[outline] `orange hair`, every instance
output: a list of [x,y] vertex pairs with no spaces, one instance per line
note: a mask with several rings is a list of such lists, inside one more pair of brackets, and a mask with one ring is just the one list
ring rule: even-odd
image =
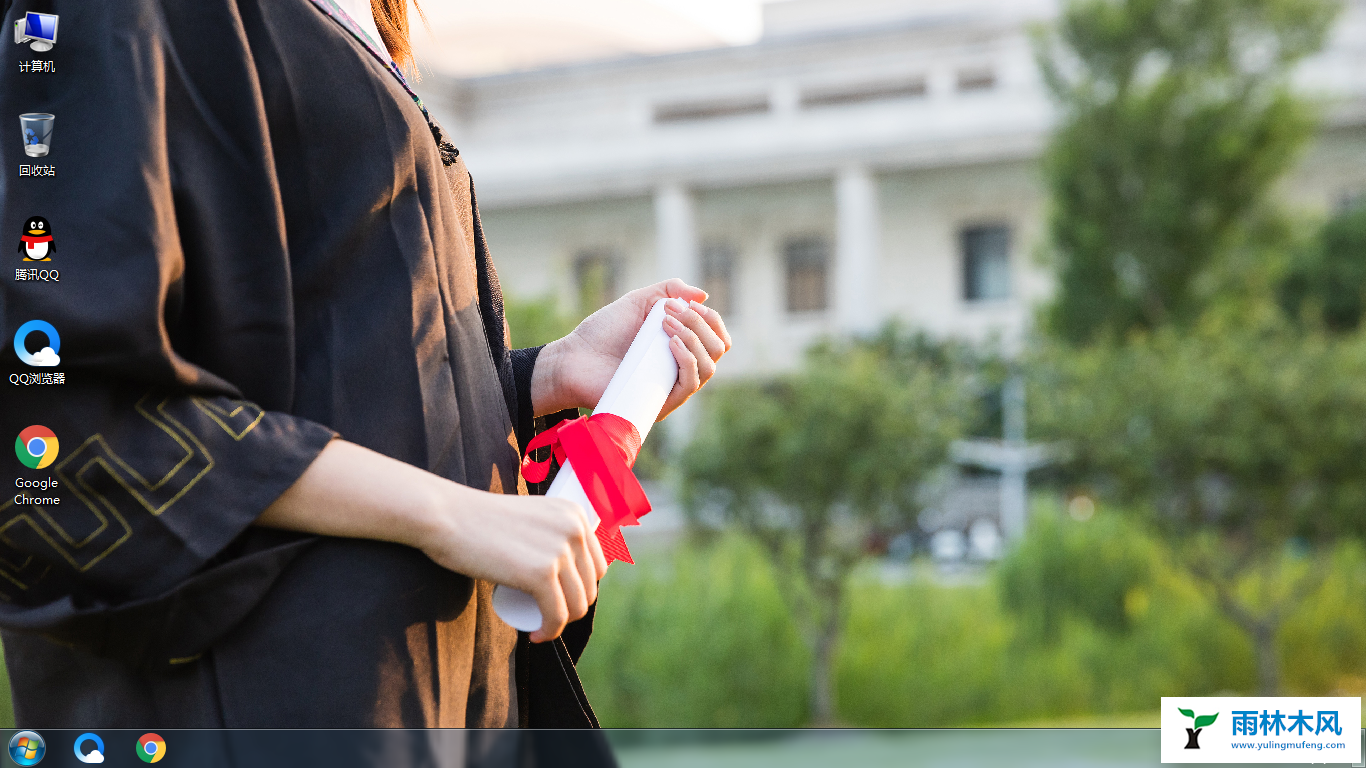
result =
[[[408,0],[371,0],[372,13],[384,44],[396,63],[403,68],[411,67],[414,62],[408,14]],[[411,1],[425,23],[425,16],[415,0]]]

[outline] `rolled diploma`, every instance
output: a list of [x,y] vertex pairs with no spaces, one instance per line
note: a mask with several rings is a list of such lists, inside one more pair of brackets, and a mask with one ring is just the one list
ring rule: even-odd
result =
[[[664,309],[667,298],[655,303],[595,408],[594,413],[610,413],[630,421],[636,428],[643,442],[655,422],[677,379],[678,367],[670,347],[670,338],[663,330]],[[537,603],[531,595],[511,587],[500,585],[494,590],[493,603],[495,613],[507,623],[518,630],[530,632],[542,627],[542,618]],[[572,463],[566,462],[560,469],[547,492],[546,497],[564,498],[577,502],[587,515],[594,531],[599,523],[599,519],[574,472]]]

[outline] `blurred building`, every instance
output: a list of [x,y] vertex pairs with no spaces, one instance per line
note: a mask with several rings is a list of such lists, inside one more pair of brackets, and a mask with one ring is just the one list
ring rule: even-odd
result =
[[[486,228],[507,293],[520,297],[554,296],[564,305],[590,309],[628,288],[675,274],[703,284],[726,314],[737,343],[724,371],[731,376],[792,366],[808,343],[822,333],[869,330],[893,316],[935,333],[1012,342],[1027,327],[1033,305],[1050,292],[1049,272],[1036,258],[1045,227],[1046,199],[1036,165],[1055,114],[1035,68],[1029,27],[1056,14],[1057,0],[786,0],[765,5],[763,36],[751,44],[556,66],[468,78],[430,77],[423,87],[434,110],[453,133],[476,180]],[[1330,103],[1325,131],[1284,189],[1295,202],[1320,210],[1366,188],[1366,0],[1350,0],[1328,49],[1304,66],[1301,85]]]
[[707,11],[707,4],[735,0],[500,0],[495,4],[482,0],[441,0],[423,2],[422,24],[415,24],[413,42],[423,73],[465,78],[511,71],[522,71],[577,62],[719,47],[729,42],[747,42],[747,13],[730,13],[722,19],[730,24],[705,26],[685,13],[700,4]]

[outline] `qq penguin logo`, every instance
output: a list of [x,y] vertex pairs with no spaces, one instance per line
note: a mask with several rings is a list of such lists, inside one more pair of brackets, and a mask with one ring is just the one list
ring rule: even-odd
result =
[[25,262],[43,262],[50,261],[51,257],[56,251],[56,247],[51,226],[47,220],[40,216],[33,216],[26,220],[20,238],[18,251]]

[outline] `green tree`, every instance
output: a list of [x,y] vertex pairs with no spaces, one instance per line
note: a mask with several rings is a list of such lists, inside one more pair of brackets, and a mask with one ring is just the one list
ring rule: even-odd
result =
[[1121,338],[1131,330],[1190,323],[1199,317],[1227,259],[1278,229],[1267,222],[1276,216],[1266,203],[1270,189],[1294,161],[1315,127],[1311,109],[1291,92],[1289,76],[1296,63],[1319,48],[1339,8],[1335,0],[1075,0],[1067,5],[1054,32],[1039,35],[1039,60],[1046,84],[1061,107],[1061,121],[1043,163],[1053,202],[1050,227],[1058,270],[1058,293],[1047,319],[1053,332],[1074,343],[1101,338]]
[[1033,423],[1047,435],[1071,443],[1073,479],[1144,514],[1155,530],[1165,535],[1187,570],[1211,592],[1223,613],[1249,635],[1256,651],[1260,692],[1271,695],[1281,687],[1278,635],[1285,620],[1319,584],[1328,564],[1324,554],[1339,537],[1366,535],[1366,337],[1363,332],[1344,336],[1298,332],[1282,324],[1254,329],[1223,326],[1209,320],[1187,333],[1168,328],[1121,346],[1095,345],[1083,350],[1055,347],[1041,355],[1034,370],[1039,397]]
[[535,299],[524,299],[508,294],[504,294],[504,309],[514,348],[524,348],[542,345],[558,339],[572,332],[582,318],[561,312],[553,297],[546,297]]
[[997,576],[1002,605],[1020,620],[1028,637],[1051,645],[1060,639],[1064,617],[1071,615],[1083,618],[1102,630],[1120,633],[1129,630],[1136,603],[1141,603],[1152,582],[1155,556],[1148,541],[1117,515],[1103,515],[1081,523],[1046,514],[1035,514],[1027,538],[1002,561]]
[[917,510],[915,491],[926,475],[945,461],[950,441],[960,434],[968,404],[955,376],[929,363],[893,365],[867,349],[826,349],[813,352],[802,372],[763,384],[738,384],[713,392],[708,401],[709,417],[684,455],[684,501],[696,520],[713,514],[751,534],[761,545],[780,575],[779,586],[812,656],[811,717],[817,725],[835,723],[833,670],[839,649],[850,575],[878,530],[909,527]]
[[603,580],[600,594],[604,608],[596,614],[592,640],[577,668],[603,726],[611,728],[800,728],[807,713],[808,654],[779,593],[773,569],[753,542],[728,534],[707,547],[684,546],[644,553],[636,567],[613,566]]
[[[1003,435],[1002,389],[1013,372],[1011,364],[995,346],[947,338],[936,338],[921,330],[912,329],[898,320],[891,320],[874,334],[854,341],[858,347],[883,361],[892,376],[900,380],[910,381],[918,375],[927,373],[956,382],[962,389],[963,403],[970,403],[965,413],[969,420],[963,425],[965,436],[1000,439]],[[818,345],[813,352],[820,355],[825,349]]]
[[1351,331],[1359,326],[1366,304],[1366,200],[1341,212],[1329,220],[1310,244],[1300,250],[1280,288],[1281,303],[1293,317],[1314,321],[1333,331]]

